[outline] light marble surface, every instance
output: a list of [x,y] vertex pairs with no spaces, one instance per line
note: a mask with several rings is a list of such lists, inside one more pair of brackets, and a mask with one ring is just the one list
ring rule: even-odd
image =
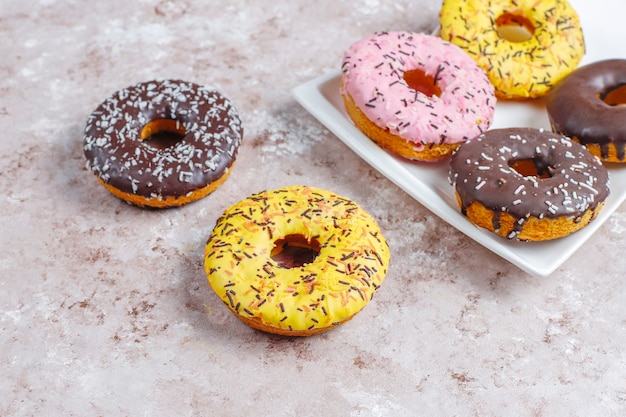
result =
[[[626,414],[626,286],[622,278],[626,262],[621,250],[626,244],[626,208],[621,207],[586,244],[548,278],[531,277],[447,225],[367,165],[294,101],[289,92],[297,85],[338,68],[345,47],[373,31],[396,29],[430,31],[436,26],[439,1],[324,0],[312,2],[279,0],[275,2],[163,0],[81,2],[76,0],[0,0],[0,191],[0,367],[0,416],[202,416],[206,415],[329,416],[621,416]],[[315,185],[355,199],[378,220],[390,243],[392,258],[388,276],[371,304],[346,325],[316,337],[295,339],[271,336],[244,327],[209,289],[202,268],[203,245],[221,211],[255,191],[294,184]],[[217,87],[238,105],[245,127],[244,143],[231,178],[210,197],[182,208],[161,211],[137,209],[111,197],[85,168],[81,136],[87,116],[103,99],[119,88],[154,78],[180,78]],[[625,36],[617,13],[606,13],[610,0],[602,0],[587,29]]]

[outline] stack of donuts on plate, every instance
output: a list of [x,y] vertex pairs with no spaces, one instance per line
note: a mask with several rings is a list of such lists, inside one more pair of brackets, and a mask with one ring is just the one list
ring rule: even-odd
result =
[[[361,131],[384,149],[417,163],[449,160],[451,181],[462,213],[475,224],[505,238],[523,241],[537,241],[561,238],[583,228],[597,216],[609,194],[609,174],[603,162],[626,162],[626,126],[623,122],[626,112],[626,76],[626,59],[597,62],[577,69],[585,52],[583,34],[577,13],[566,0],[547,1],[513,0],[444,0],[440,12],[440,27],[437,36],[406,32],[379,32],[355,42],[346,52],[342,64],[341,91],[347,113]],[[518,126],[490,130],[497,100],[530,100],[545,97],[552,131]]]

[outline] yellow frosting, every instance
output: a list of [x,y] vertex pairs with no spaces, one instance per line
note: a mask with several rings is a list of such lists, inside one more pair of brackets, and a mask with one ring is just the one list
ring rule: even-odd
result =
[[[463,48],[487,73],[496,90],[496,96],[503,98],[531,98],[544,96],[553,85],[577,67],[585,52],[583,35],[578,16],[567,0],[444,0],[440,13],[441,37]],[[496,21],[525,22],[530,27],[532,35],[529,39],[521,41],[508,40],[499,34]]]
[[[335,325],[352,317],[368,303],[386,275],[389,259],[389,247],[375,220],[356,203],[325,190],[302,186],[295,186],[257,193],[226,210],[219,219],[207,243],[205,253],[205,269],[210,285],[231,311],[245,318],[256,318],[273,327],[290,331],[317,329]],[[312,262],[290,268],[282,266],[271,257],[276,241],[289,236],[301,236],[310,242],[319,242],[319,252]]]

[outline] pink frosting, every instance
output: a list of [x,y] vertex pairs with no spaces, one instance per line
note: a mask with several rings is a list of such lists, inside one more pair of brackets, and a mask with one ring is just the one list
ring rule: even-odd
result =
[[[411,32],[381,32],[365,38],[352,45],[345,54],[342,66],[342,94],[348,94],[363,113],[378,126],[414,143],[417,150],[421,150],[425,144],[458,143],[471,139],[488,129],[492,120],[496,103],[493,86],[485,73],[468,54],[458,47],[437,37]],[[442,94],[430,97],[408,86],[403,77],[405,72],[410,70],[420,70],[434,78]]]

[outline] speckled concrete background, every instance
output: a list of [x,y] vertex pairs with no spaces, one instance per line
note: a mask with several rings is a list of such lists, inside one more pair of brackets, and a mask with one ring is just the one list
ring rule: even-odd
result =
[[[626,209],[620,208],[572,258],[548,278],[531,277],[450,227],[367,165],[294,101],[289,92],[300,83],[337,69],[345,47],[373,31],[397,29],[431,31],[437,24],[439,1],[228,1],[152,0],[91,2],[51,0],[0,0],[0,186],[2,202],[0,206],[0,416],[274,415],[291,416],[620,416],[626,414],[626,286],[621,278],[626,262],[620,251],[626,243]],[[388,277],[370,305],[348,324],[314,338],[294,339],[271,336],[248,329],[230,314],[208,287],[202,268],[203,245],[221,211],[255,191],[293,184],[315,185],[355,199],[378,220],[393,250]],[[103,99],[119,88],[154,78],[179,78],[217,87],[238,105],[246,131],[238,162],[229,180],[210,197],[179,209],[157,211],[134,208],[109,195],[86,169],[82,149],[82,132],[87,116]],[[620,35],[619,13],[608,13],[609,0],[602,0],[587,21],[595,25],[584,30]]]

